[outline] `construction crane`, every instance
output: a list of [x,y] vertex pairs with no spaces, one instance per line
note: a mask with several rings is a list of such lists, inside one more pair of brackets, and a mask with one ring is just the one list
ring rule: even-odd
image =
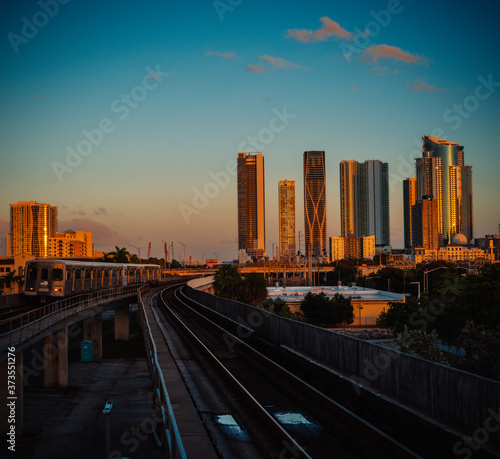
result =
[[151,256],[151,243],[150,241],[148,247],[147,259],[149,262],[149,260]]

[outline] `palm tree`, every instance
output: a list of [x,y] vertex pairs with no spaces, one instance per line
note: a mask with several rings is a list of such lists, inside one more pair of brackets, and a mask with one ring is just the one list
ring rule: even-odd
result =
[[240,301],[244,302],[251,305],[257,305],[263,301],[267,298],[267,282],[263,274],[259,273],[247,273],[241,284],[239,296]]
[[16,275],[15,271],[11,271],[4,275],[5,276],[0,277],[0,284],[3,288],[4,286],[9,290],[10,294],[14,288],[13,283],[17,283],[20,286],[24,284],[24,276],[18,275]]
[[97,262],[110,263],[114,262],[114,258],[109,256],[109,253],[104,253],[103,257],[99,258]]
[[105,254],[111,257],[112,257],[112,262],[119,263],[129,263],[129,253],[125,247],[121,248],[117,246],[115,246],[115,251],[107,254]]
[[215,295],[220,296],[231,299],[234,299],[238,294],[239,287],[241,282],[241,277],[236,267],[228,264],[225,264],[220,267],[214,276],[214,287]]

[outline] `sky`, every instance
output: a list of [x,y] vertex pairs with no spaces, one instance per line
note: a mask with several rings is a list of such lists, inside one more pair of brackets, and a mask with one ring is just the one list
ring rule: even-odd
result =
[[475,236],[498,233],[500,184],[500,30],[497,25],[500,3],[488,1],[357,1],[353,2],[230,0],[180,2],[148,1],[111,2],[56,0],[24,1],[4,0],[0,17],[0,184],[0,235],[9,232],[10,203],[29,200],[58,206],[59,230],[92,230],[96,250],[111,251],[116,245],[145,256],[150,241],[153,256],[163,257],[163,241],[173,242],[176,260],[186,247],[186,258],[231,260],[237,257],[237,203],[235,163],[238,151],[262,152],[265,159],[266,236],[268,253],[278,242],[278,181],[296,180],[297,231],[303,231],[303,151],[325,150],[326,160],[328,236],[340,236],[339,162],[345,160],[377,159],[389,163],[391,246],[403,247],[402,179],[415,176],[414,158],[421,156],[421,136],[432,135],[463,144],[466,164],[473,166]]

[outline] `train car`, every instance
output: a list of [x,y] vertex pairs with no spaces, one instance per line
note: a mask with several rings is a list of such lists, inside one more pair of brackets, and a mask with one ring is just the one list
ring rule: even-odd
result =
[[25,273],[25,282],[24,293],[29,296],[50,297],[58,297],[62,298],[76,294],[85,293],[113,287],[152,282],[159,282],[161,275],[161,266],[151,264],[131,264],[87,262],[51,259],[39,259],[26,262]]

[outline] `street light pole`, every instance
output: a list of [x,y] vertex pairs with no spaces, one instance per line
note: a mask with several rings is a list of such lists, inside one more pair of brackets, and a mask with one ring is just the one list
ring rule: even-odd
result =
[[434,271],[441,269],[449,269],[448,267],[444,266],[430,270],[429,272],[427,269],[424,272],[424,289],[423,289],[426,294],[428,293],[428,274]]
[[181,243],[183,245],[184,249],[184,253],[183,264],[183,268],[185,268],[185,251],[186,245],[182,242],[179,241],[179,243]]

